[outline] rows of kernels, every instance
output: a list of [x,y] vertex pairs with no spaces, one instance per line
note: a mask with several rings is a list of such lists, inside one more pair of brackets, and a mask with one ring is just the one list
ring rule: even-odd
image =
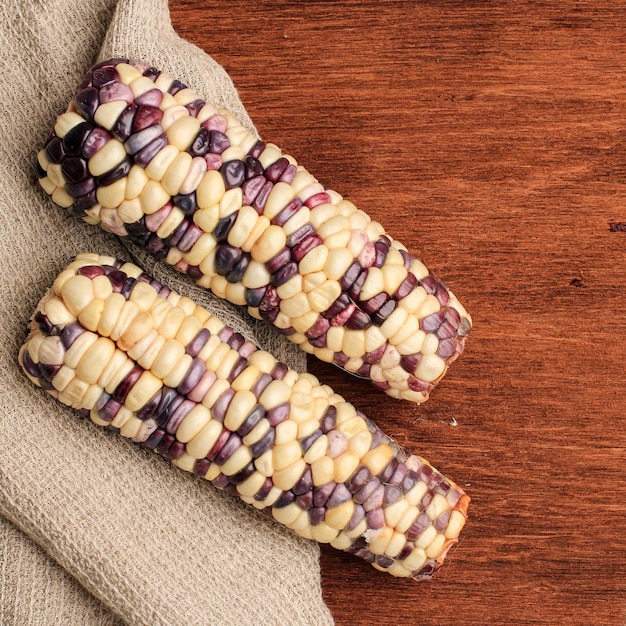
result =
[[[407,454],[356,408],[311,374],[296,374],[253,345],[202,308],[147,276],[140,268],[105,257],[83,253],[58,276],[31,323],[31,335],[20,351],[19,361],[29,378],[66,404],[89,415],[96,424],[113,426],[124,436],[169,458],[180,468],[205,477],[219,487],[244,499],[301,535],[352,552],[396,576],[429,577],[440,564],[464,524],[468,497],[420,458]],[[101,299],[103,303],[94,314],[91,330],[81,325],[81,316]]]
[[[41,184],[53,200],[76,215],[137,242],[219,296],[248,307],[250,313],[271,323],[306,351],[371,381],[392,396],[422,402],[461,352],[472,322],[453,294],[379,224],[333,190],[327,189],[292,158],[273,144],[264,144],[238,123],[231,113],[207,103],[184,84],[144,63],[118,59],[98,64],[88,73],[67,112],[60,117],[37,162]],[[372,346],[371,330],[380,331],[379,342]]]

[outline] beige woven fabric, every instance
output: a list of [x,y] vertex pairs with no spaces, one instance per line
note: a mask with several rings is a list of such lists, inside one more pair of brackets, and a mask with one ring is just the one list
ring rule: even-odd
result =
[[226,72],[198,48],[178,39],[170,26],[167,0],[112,0],[4,0],[0,5],[0,274],[0,510],[0,624],[17,626],[49,624],[114,625],[122,623],[151,625],[325,625],[334,622],[321,597],[318,548],[205,482],[174,468],[158,456],[133,446],[112,432],[94,426],[31,385],[16,365],[17,350],[24,338],[26,323],[40,297],[69,258],[80,251],[94,251],[133,259],[164,282],[201,302],[290,365],[304,369],[304,356],[265,326],[242,316],[240,311],[215,300],[179,275],[96,228],[69,219],[39,190],[33,170],[34,156],[86,70],[98,58],[115,55],[142,57],[185,81],[203,95],[233,110],[248,127],[253,127]]

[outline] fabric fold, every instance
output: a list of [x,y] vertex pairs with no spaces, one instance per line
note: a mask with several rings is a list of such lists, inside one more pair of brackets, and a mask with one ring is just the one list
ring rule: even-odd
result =
[[333,624],[321,595],[318,548],[206,483],[170,466],[167,462],[100,429],[34,388],[19,370],[16,359],[30,313],[58,270],[76,253],[87,250],[129,258],[172,287],[192,297],[292,367],[305,369],[305,357],[278,333],[196,287],[186,279],[109,235],[65,217],[38,189],[33,171],[34,156],[88,67],[99,58],[116,55],[145,58],[185,80],[200,93],[233,110],[252,131],[253,126],[226,71],[203,51],[178,37],[171,26],[166,0],[96,0],[87,4],[72,0],[7,1],[0,8],[0,20],[9,27],[0,32],[0,48],[14,53],[0,58],[0,70],[6,85],[0,100],[0,131],[5,139],[0,145],[0,249],[2,261],[0,312],[0,378],[3,390],[0,400],[0,525],[0,623],[9,624],[78,623],[88,625],[158,624]]

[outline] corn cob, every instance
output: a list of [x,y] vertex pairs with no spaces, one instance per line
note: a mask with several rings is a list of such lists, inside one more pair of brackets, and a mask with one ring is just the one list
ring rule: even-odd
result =
[[181,82],[145,63],[115,59],[97,64],[88,73],[66,113],[60,116],[36,163],[40,184],[56,203],[75,216],[138,243],[203,286],[274,325],[301,348],[360,377],[367,378],[391,396],[422,403],[463,348],[472,321],[453,293],[401,244],[386,234],[383,227],[338,193],[321,185],[312,175],[274,144],[264,143],[238,123],[231,113],[208,103]]
[[429,578],[439,567],[465,523],[469,497],[424,460],[403,450],[362,413],[311,374],[298,374],[249,342],[206,310],[152,279],[135,265],[95,254],[81,254],[62,271],[41,301],[29,324],[30,334],[19,353],[19,362],[29,379],[63,403],[88,416],[98,425],[110,426],[143,447],[157,451],[179,467],[209,480],[216,486],[256,507],[302,536],[359,555],[378,569],[399,577]]

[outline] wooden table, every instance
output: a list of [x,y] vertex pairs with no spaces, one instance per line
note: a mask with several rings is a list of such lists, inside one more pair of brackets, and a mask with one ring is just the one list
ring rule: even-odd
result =
[[322,561],[324,596],[339,625],[530,624],[626,624],[626,485],[624,361],[626,338],[626,1],[585,0],[528,4],[514,1],[364,2],[171,0],[172,21],[179,33],[211,54],[228,70],[263,138],[278,143],[318,177],[379,220],[444,279],[473,314],[474,325],[466,351],[423,407],[392,400],[329,365],[311,362],[311,370],[374,417],[384,429],[466,487],[472,498],[471,516],[460,543],[432,582],[418,583],[382,575],[354,557],[324,547]]

